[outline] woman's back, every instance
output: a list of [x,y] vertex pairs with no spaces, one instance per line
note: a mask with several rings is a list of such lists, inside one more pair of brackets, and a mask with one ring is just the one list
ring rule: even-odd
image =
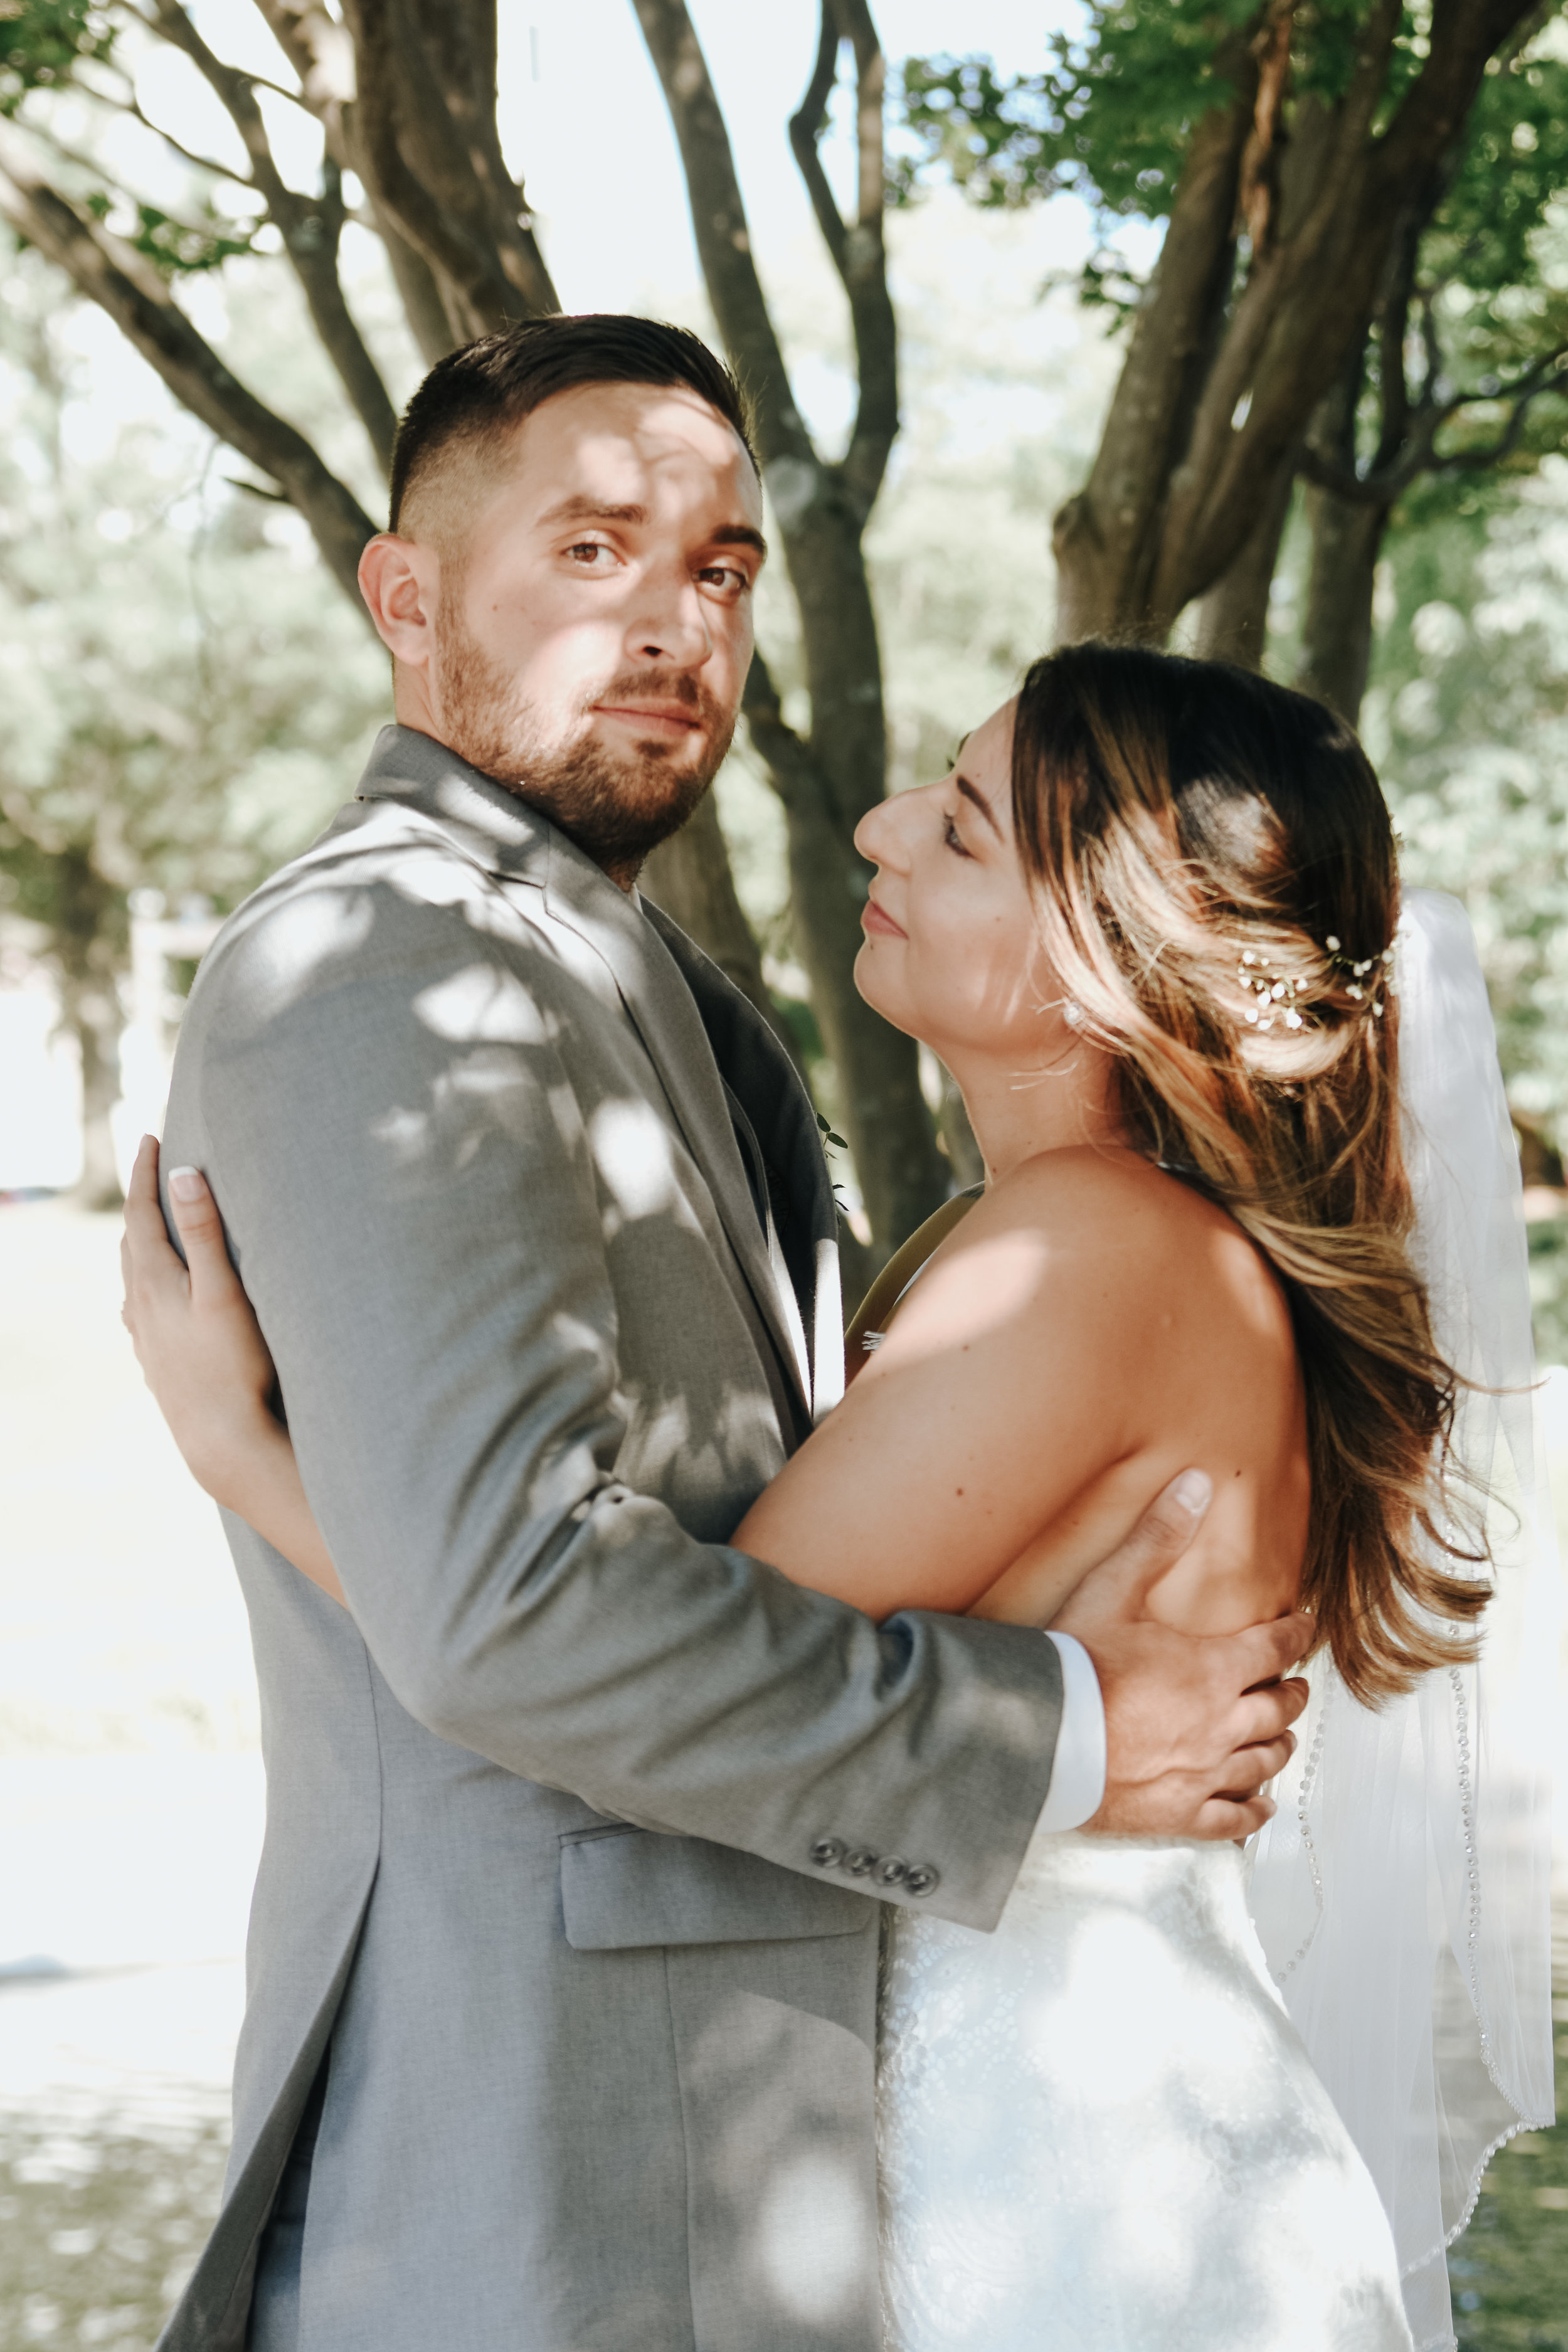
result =
[[[997,1927],[990,1936],[903,1909],[885,1918],[878,2049],[879,2192],[888,2352],[1410,2352],[1388,2225],[1369,2177],[1284,2011],[1247,1913],[1244,1858],[1234,1845],[1037,1833]],[[1079,1580],[1179,1466],[1203,1461],[1216,1492],[1199,1541],[1148,1598],[1150,1611],[1188,1630],[1223,1632],[1293,1603],[1310,1504],[1304,1401],[1289,1312],[1273,1272],[1223,1210],[1128,1152],[1065,1149],[1027,1162],[949,1232],[895,1308],[856,1387],[863,1427],[844,1409],[847,1458],[880,1459],[886,1442],[866,1434],[926,1368],[974,1389],[974,1422],[1016,1428],[1038,1413],[1043,1449],[1056,1443],[1049,1415],[1071,1413],[1083,1474],[1015,1561],[971,1606],[981,1614],[1069,1625]],[[953,1417],[925,1433],[948,1485],[956,1486]],[[910,1515],[936,1502],[929,1475]]]
[[[1019,1622],[1056,1620],[1091,1564],[1115,1548],[1158,1490],[1185,1465],[1202,1463],[1216,1496],[1197,1542],[1150,1599],[1151,1612],[1188,1631],[1232,1631],[1292,1607],[1307,1533],[1310,1496],[1304,1402],[1289,1310],[1272,1270],[1224,1212],[1189,1186],[1122,1149],[1075,1147],[1041,1154],[1013,1171],[949,1233],[907,1291],[835,1417],[760,1500],[737,1538],[747,1548],[880,1614],[899,1607],[960,1608]],[[796,1559],[809,1529],[810,1565]]]

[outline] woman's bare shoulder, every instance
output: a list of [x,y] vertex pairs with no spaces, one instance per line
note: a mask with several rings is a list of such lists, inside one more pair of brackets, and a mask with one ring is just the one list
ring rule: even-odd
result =
[[1047,1252],[1109,1268],[1121,1264],[1131,1272],[1147,1255],[1161,1255],[1174,1243],[1216,1242],[1237,1234],[1238,1229],[1223,1207],[1130,1149],[1087,1146],[1055,1149],[1020,1164],[984,1195],[943,1248],[953,1253],[1008,1235],[1037,1236]]
[[1194,1338],[1197,1327],[1233,1322],[1239,1315],[1258,1336],[1289,1342],[1289,1314],[1273,1271],[1224,1207],[1131,1150],[1086,1146],[1058,1149],[1023,1163],[992,1188],[931,1258],[923,1319],[986,1319],[1003,1304],[1023,1309],[1034,1292],[1048,1292],[1056,1327],[1080,1311],[1099,1347],[1118,1338],[1135,1345],[1178,1316]]

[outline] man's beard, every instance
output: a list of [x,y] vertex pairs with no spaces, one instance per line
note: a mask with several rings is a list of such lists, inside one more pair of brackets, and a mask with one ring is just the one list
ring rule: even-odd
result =
[[617,675],[583,701],[584,717],[597,704],[623,704],[648,698],[681,704],[707,728],[705,757],[692,768],[676,764],[680,741],[662,737],[636,743],[619,757],[591,739],[563,746],[545,739],[536,709],[521,694],[511,676],[459,627],[442,632],[437,653],[444,736],[450,748],[477,770],[508,788],[559,825],[597,865],[618,878],[632,878],[650,851],[682,827],[700,801],[730,747],[735,722],[689,675],[651,669]]

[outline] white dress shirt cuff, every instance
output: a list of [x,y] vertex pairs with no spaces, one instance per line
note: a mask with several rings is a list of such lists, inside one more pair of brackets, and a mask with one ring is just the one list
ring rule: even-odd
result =
[[1103,1801],[1107,1769],[1106,1726],[1103,1700],[1096,1671],[1089,1654],[1076,1638],[1065,1633],[1047,1633],[1059,1654],[1063,1685],[1061,1718],[1047,1795],[1037,1825],[1037,1832],[1053,1832],[1077,1829],[1092,1817]]

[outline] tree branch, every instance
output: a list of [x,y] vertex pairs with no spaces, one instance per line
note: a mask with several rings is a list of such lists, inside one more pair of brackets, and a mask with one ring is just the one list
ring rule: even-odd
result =
[[[1389,506],[1422,474],[1483,470],[1502,461],[1517,445],[1533,401],[1568,386],[1568,343],[1546,354],[1510,383],[1489,392],[1472,392],[1411,410],[1405,440],[1397,457],[1363,474],[1335,459],[1321,446],[1305,448],[1298,468],[1307,481],[1352,504]],[[1512,403],[1504,430],[1492,444],[1440,457],[1435,450],[1436,437],[1445,424],[1467,409],[1506,402]]]
[[753,406],[760,450],[765,467],[777,469],[782,460],[810,470],[774,476],[782,484],[781,520],[805,511],[824,469],[795,404],[782,352],[757,273],[728,133],[701,49],[683,0],[633,0],[639,25],[667,99],[687,181],[695,241],[721,338]]
[[154,28],[194,63],[230,116],[251,160],[253,182],[279,229],[322,344],[364,428],[384,477],[390,467],[397,416],[377,368],[348,308],[337,267],[342,213],[340,168],[329,155],[324,165],[322,194],[312,201],[288,186],[276,163],[250,77],[216,57],[178,0],[153,0]]
[[500,190],[472,87],[479,60],[463,50],[464,22],[438,0],[422,23],[413,16],[418,0],[344,0],[344,17],[353,33],[358,93],[344,126],[356,164],[377,207],[433,270],[454,341],[464,341],[521,319],[558,310],[559,303],[531,229],[522,224],[520,192]]
[[256,0],[257,7],[300,79],[300,89],[295,99],[322,123],[329,149],[342,170],[353,168],[344,136],[342,110],[353,102],[355,88],[353,40],[345,26],[315,0]]
[[[98,103],[133,119],[189,165],[206,176],[253,191],[257,184],[251,176],[187,148],[177,137],[153,121],[145,112],[132,91],[128,98],[114,98],[97,89],[89,93]],[[47,135],[39,123],[29,119],[28,129],[36,135]]]
[[307,521],[332,576],[363,615],[356,578],[359,553],[377,528],[348,488],[330,472],[305,437],[241,385],[178,307],[166,285],[143,257],[95,223],[85,219],[53,189],[37,178],[17,132],[0,122],[0,211],[15,229],[64,270],[81,293],[100,307],[154,369],[176,398],[216,436],[280,486]]
[[1237,41],[1216,63],[1216,78],[1234,82],[1234,97],[1209,109],[1194,130],[1173,202],[1161,257],[1137,310],[1129,348],[1088,483],[1057,515],[1054,537],[1059,569],[1058,633],[1066,639],[1146,624],[1149,574],[1157,552],[1158,518],[1173,469],[1190,438],[1201,388],[1220,362],[1214,358],[1235,268],[1235,231],[1240,159],[1253,126],[1257,63],[1244,39]]
[[[858,396],[856,421],[839,472],[858,518],[864,522],[875,503],[899,426],[896,321],[887,287],[884,229],[883,58],[866,0],[822,0],[818,50],[808,89],[789,126],[790,142],[831,260],[847,297],[856,347]],[[844,223],[817,152],[842,42],[850,41],[856,58],[858,128],[858,210],[852,228]]]
[[858,145],[858,215],[845,240],[840,274],[847,296],[856,346],[858,391],[856,421],[841,470],[852,503],[863,521],[875,504],[900,426],[897,323],[887,282],[885,232],[885,61],[867,0],[830,0],[836,20],[855,56]]
[[831,810],[832,790],[805,741],[785,722],[779,696],[761,651],[754,650],[742,693],[742,709],[753,749],[765,766],[774,788],[786,808],[799,812]]
[[300,79],[300,102],[322,123],[328,152],[343,171],[353,171],[365,188],[368,210],[362,222],[383,240],[409,326],[426,366],[431,366],[453,349],[457,341],[434,273],[422,254],[403,236],[375,200],[373,178],[350,136],[356,82],[353,39],[346,27],[313,0],[255,0],[259,10]]
[[844,271],[847,231],[819,157],[818,144],[826,121],[827,103],[837,79],[837,58],[842,37],[831,0],[821,0],[818,48],[812,75],[799,109],[789,120],[789,141],[829,254],[841,277]]
[[[885,91],[881,50],[865,0],[823,0],[823,20],[806,95],[790,121],[790,139],[828,255],[848,299],[848,316],[856,341],[856,421],[838,472],[861,523],[873,509],[898,433],[898,325],[886,285],[886,247],[880,218],[884,208],[884,157],[881,153],[881,95]],[[858,127],[858,206],[853,229],[845,226],[817,150],[844,40],[856,51],[856,123]]]
[[[1400,0],[1373,0],[1322,183],[1299,230],[1254,269],[1234,313],[1219,362],[1211,373],[1189,448],[1162,520],[1159,553],[1148,602],[1154,626],[1168,625],[1185,603],[1206,589],[1247,534],[1265,488],[1367,322],[1389,250],[1415,189],[1439,169],[1462,127],[1489,56],[1535,0],[1436,0],[1428,53],[1384,134],[1372,135],[1392,46],[1402,18]],[[1241,422],[1236,419],[1244,396],[1250,404]]]

